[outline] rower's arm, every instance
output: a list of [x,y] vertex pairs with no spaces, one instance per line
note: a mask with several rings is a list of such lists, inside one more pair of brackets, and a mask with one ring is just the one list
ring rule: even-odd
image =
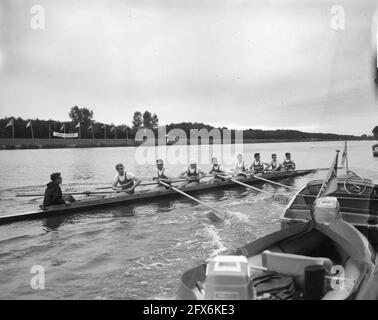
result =
[[204,178],[206,174],[205,173],[203,170],[199,169],[198,171],[199,175],[199,179],[200,179]]
[[118,190],[117,186],[118,184],[118,177],[116,177],[113,182],[112,187],[113,190]]
[[186,178],[187,174],[187,170],[184,170],[179,176],[180,179]]
[[141,180],[139,180],[139,179],[135,177],[136,178],[133,178],[134,183],[133,185],[129,190],[131,191],[135,189],[135,188],[141,184]]

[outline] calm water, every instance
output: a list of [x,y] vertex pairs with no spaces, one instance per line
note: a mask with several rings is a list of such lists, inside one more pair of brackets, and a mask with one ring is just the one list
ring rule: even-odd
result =
[[[205,216],[207,210],[188,200],[181,198],[137,204],[108,209],[95,210],[67,216],[0,226],[0,298],[23,299],[45,298],[50,299],[62,298],[69,299],[147,299],[174,298],[179,282],[179,277],[184,270],[203,262],[221,252],[238,247],[266,234],[279,229],[279,217],[285,205],[266,196],[241,188],[229,190],[207,192],[196,196],[205,202],[231,212],[231,218],[221,224],[213,224]],[[33,210],[40,204],[41,198],[14,198],[15,193],[30,192],[42,192],[51,171],[61,171],[64,178],[63,190],[86,190],[110,183],[115,175],[114,164],[122,161],[129,170],[147,181],[155,171],[152,164],[137,164],[135,160],[135,148],[98,148],[90,149],[23,150],[0,151],[0,215]],[[281,155],[287,151],[291,151],[298,168],[328,167],[333,159],[335,149],[343,149],[343,142],[252,144],[243,146],[247,162],[250,163],[254,152],[259,151],[264,159],[268,159],[273,151]],[[373,158],[371,152],[372,142],[349,142],[348,147],[350,168],[364,177],[378,180],[378,158]],[[46,271],[46,289],[37,291],[30,289],[31,271],[33,265],[42,265]],[[326,171],[286,181],[286,183],[299,188],[310,180],[324,177]],[[290,196],[294,192],[262,184],[261,188]],[[173,174],[178,174],[183,168],[184,164],[176,164],[169,167]],[[179,147],[181,151],[196,154],[196,148]],[[219,155],[221,146],[214,146],[214,154]],[[210,166],[204,162],[201,167],[207,170]]]

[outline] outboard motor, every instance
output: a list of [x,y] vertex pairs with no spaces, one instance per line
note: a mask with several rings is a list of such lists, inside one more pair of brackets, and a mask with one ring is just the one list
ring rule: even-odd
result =
[[318,199],[315,203],[314,210],[314,215],[316,222],[320,223],[324,223],[328,224],[333,222],[336,220],[341,219],[340,206],[338,201],[336,197],[323,197]]
[[205,300],[256,300],[256,293],[250,275],[247,258],[243,256],[216,256],[211,262],[207,264],[205,288]]

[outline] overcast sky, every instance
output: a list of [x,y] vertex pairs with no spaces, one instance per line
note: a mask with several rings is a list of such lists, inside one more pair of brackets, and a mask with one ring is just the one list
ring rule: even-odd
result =
[[130,124],[134,110],[147,110],[159,115],[160,124],[185,121],[200,122],[232,128],[295,129],[313,132],[329,132],[359,134],[370,133],[373,126],[378,125],[378,110],[372,83],[373,48],[372,23],[375,6],[374,0],[336,1],[345,7],[345,31],[335,31],[330,26],[332,1],[309,0],[283,1],[138,0],[134,1],[116,0],[38,0],[45,10],[45,30],[33,30],[30,26],[30,9],[36,1],[0,0],[0,116],[68,120],[68,109],[74,105],[91,108],[96,121]]

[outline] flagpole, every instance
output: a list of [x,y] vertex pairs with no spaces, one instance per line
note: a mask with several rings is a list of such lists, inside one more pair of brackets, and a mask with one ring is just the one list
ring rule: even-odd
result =
[[346,173],[350,172],[349,171],[348,162],[348,158],[347,145],[347,141],[345,141],[345,145],[346,155]]
[[49,123],[49,137],[48,135],[50,141],[51,139],[51,123]]
[[[323,183],[312,205],[311,204],[310,213],[311,219],[315,224],[317,223],[315,217],[315,205],[317,200],[319,199],[323,192],[326,186],[326,178]],[[337,169],[338,163],[338,157],[340,150],[336,150],[336,153],[335,166]],[[327,177],[329,174],[328,172]],[[330,169],[331,171],[331,168]]]
[[33,143],[34,141],[34,135],[33,131],[32,122],[30,126],[31,128],[31,132]]
[[117,132],[116,127],[114,127],[115,131],[115,140],[117,140]]
[[105,137],[105,141],[107,139],[106,134],[106,125],[104,125],[104,129]]

